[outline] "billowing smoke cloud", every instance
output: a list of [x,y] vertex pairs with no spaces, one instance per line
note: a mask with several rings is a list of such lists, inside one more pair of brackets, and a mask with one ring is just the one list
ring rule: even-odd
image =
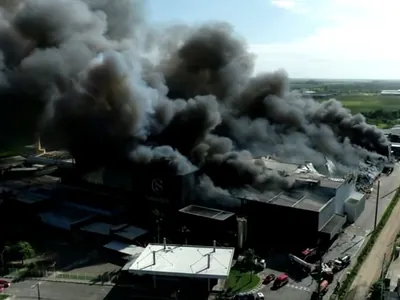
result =
[[168,28],[154,28],[143,19],[145,8],[140,1],[74,0],[1,1],[0,44],[0,146],[25,142],[41,131],[51,137],[50,141],[68,149],[75,157],[80,167],[90,170],[107,164],[149,163],[155,160],[168,160],[171,168],[177,172],[187,172],[198,166],[209,177],[202,185],[225,188],[250,185],[259,190],[289,188],[290,181],[258,164],[252,158],[259,155],[273,155],[296,162],[312,162],[318,166],[324,165],[327,157],[344,171],[357,167],[366,159],[378,157],[387,142],[381,131],[367,124],[361,115],[352,115],[335,100],[319,103],[289,91],[287,76],[284,71],[252,77],[255,57],[247,50],[246,43],[234,34],[232,27],[224,23],[210,23],[200,27],[176,26]]

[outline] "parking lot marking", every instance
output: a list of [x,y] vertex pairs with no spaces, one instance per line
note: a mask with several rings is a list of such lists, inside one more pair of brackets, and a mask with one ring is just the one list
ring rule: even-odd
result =
[[286,285],[291,288],[292,288],[305,291],[310,292],[311,290],[309,288],[301,286],[290,284]]

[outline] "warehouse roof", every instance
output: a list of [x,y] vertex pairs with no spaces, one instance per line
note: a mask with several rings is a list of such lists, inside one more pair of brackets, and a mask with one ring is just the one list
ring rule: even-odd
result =
[[190,205],[186,207],[179,210],[180,212],[197,216],[205,217],[206,218],[213,219],[221,221],[223,221],[234,215],[234,213],[229,212],[212,208],[205,207],[196,205]]
[[138,258],[145,248],[139,246],[133,245],[131,245],[117,241],[112,241],[107,244],[103,246],[104,248],[116,251],[122,254],[125,254],[131,256],[135,258]]
[[129,272],[137,274],[143,274],[156,275],[184,277],[207,278],[226,279],[229,274],[232,262],[234,252],[234,248],[210,247],[203,246],[199,247],[193,246],[184,246],[161,244],[149,244],[128,270]]
[[145,235],[147,232],[147,231],[141,228],[129,225],[124,227],[119,230],[114,232],[114,235],[124,238],[128,240],[132,241],[141,236]]
[[292,176],[296,181],[301,182],[313,182],[319,185],[319,186],[328,188],[335,189],[339,188],[344,182],[344,178],[338,178],[328,177],[316,174],[310,173],[297,173],[292,175]]
[[49,164],[53,165],[62,166],[72,167],[75,165],[75,161],[71,155],[67,152],[63,151],[52,151],[50,152],[46,152],[42,154],[29,156],[26,160],[29,163]]
[[12,157],[8,157],[0,158],[0,169],[5,169],[18,166],[23,164],[25,160],[25,158],[21,156],[10,156]]
[[339,187],[345,180],[341,178],[336,178],[328,177],[318,173],[315,169],[313,165],[309,163],[301,165],[301,164],[281,162],[281,161],[274,159],[270,157],[261,157],[254,160],[260,162],[268,169],[273,170],[284,173],[290,176],[293,180],[297,180],[313,182],[318,183],[321,187],[325,187],[335,189]]
[[249,190],[244,189],[242,190],[235,190],[230,192],[237,197],[243,199],[254,201],[264,202],[269,204],[290,207],[306,210],[317,212],[321,210],[335,195],[331,193],[327,193],[326,191],[319,191],[315,189],[304,190],[296,189],[289,191],[283,191],[275,193],[266,194],[262,194]]
[[292,207],[305,210],[314,211],[318,212],[331,200],[332,196],[325,193],[319,193],[315,191],[309,191],[296,190],[289,192],[282,192],[269,199],[267,202],[272,204],[284,206]]
[[82,227],[81,228],[80,230],[87,232],[108,236],[109,235],[111,230],[115,227],[115,225],[103,222],[96,222],[92,223]]
[[283,172],[287,174],[291,174],[295,172],[299,167],[299,165],[298,164],[286,163],[281,162],[276,160],[269,157],[262,157],[255,159],[258,161],[262,163],[266,168],[271,170],[275,170],[279,172]]

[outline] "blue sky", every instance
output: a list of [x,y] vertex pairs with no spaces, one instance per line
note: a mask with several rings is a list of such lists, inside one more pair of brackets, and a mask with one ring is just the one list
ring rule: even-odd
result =
[[304,78],[353,78],[400,79],[400,42],[396,41],[400,24],[400,0],[240,0],[148,0],[151,22],[164,22],[196,24],[212,20],[226,21],[233,25],[238,34],[246,38],[250,51],[257,54],[256,72],[272,71],[283,67],[291,77]]

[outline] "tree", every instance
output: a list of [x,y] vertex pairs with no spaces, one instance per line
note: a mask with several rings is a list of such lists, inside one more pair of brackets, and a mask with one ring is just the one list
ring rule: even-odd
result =
[[152,212],[155,221],[156,228],[157,234],[157,243],[160,243],[160,234],[163,221],[163,213],[157,209],[152,210]]
[[371,295],[371,300],[375,300],[381,299],[382,293],[383,293],[384,285],[383,280],[381,279],[379,279],[372,285],[370,289]]
[[17,248],[22,257],[22,259],[26,259],[31,258],[35,256],[35,252],[33,248],[29,242],[23,241],[21,241],[17,243]]
[[190,229],[186,226],[182,226],[180,229],[180,231],[184,237],[185,243],[186,244],[188,244],[188,236],[190,233]]
[[253,271],[255,268],[255,259],[257,258],[253,249],[247,249],[243,254],[244,257],[243,262],[243,266],[248,270],[249,270]]
[[31,258],[35,256],[35,252],[33,248],[28,241],[19,241],[18,243],[14,244],[7,244],[4,249],[6,253],[7,253],[11,256],[18,257],[21,259],[23,265],[25,259]]

